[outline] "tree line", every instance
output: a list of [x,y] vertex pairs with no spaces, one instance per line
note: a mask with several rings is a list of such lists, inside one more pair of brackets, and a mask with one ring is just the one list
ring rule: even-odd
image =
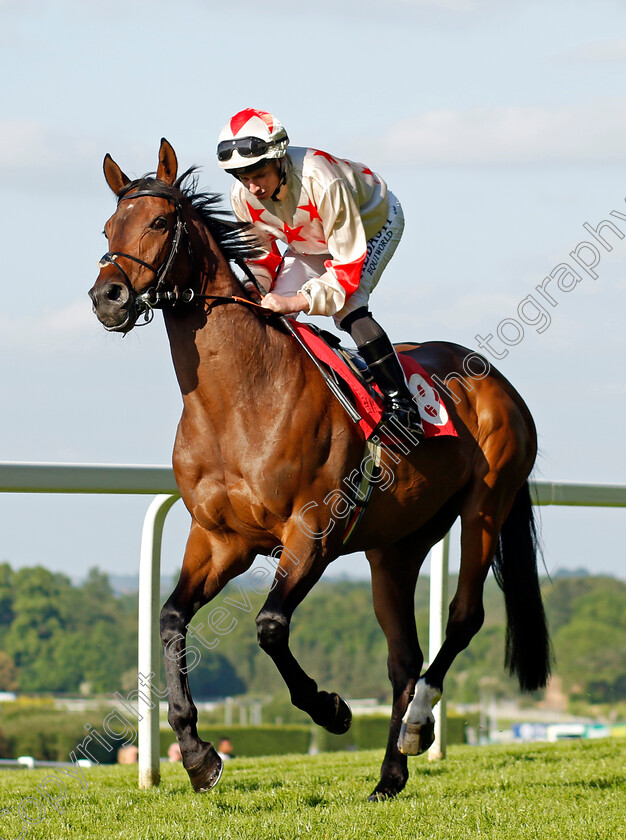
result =
[[[115,595],[104,572],[92,568],[84,582],[74,585],[68,577],[39,566],[14,570],[6,563],[0,565],[0,690],[32,693],[79,694],[108,694],[133,687],[136,680],[137,644],[137,595]],[[555,671],[567,693],[595,703],[626,700],[626,583],[609,577],[577,576],[543,581],[543,591],[556,657]],[[331,689],[349,697],[373,697],[385,703],[391,698],[386,666],[386,642],[374,616],[369,583],[362,581],[321,581],[299,607],[292,622],[291,643],[294,654],[322,688]],[[242,590],[235,580],[191,621],[193,656],[189,657],[191,687],[197,700],[249,693],[262,697],[281,693],[285,687],[272,662],[257,646],[254,618],[266,596]],[[491,578],[485,589],[485,626],[458,658],[447,679],[448,697],[457,702],[475,702],[483,691],[511,697],[517,696],[517,686],[503,671],[505,616],[501,593]],[[425,653],[428,639],[428,580],[420,581],[416,595],[416,622]]]

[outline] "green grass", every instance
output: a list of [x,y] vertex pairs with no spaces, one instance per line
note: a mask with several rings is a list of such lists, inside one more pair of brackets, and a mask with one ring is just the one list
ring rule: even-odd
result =
[[[394,800],[375,804],[364,801],[375,784],[382,752],[328,753],[313,757],[301,756],[239,759],[227,766],[219,786],[207,795],[193,794],[181,765],[163,765],[161,787],[147,791],[137,790],[137,767],[100,767],[85,771],[87,789],[71,778],[67,783],[67,799],[60,814],[50,808],[42,820],[21,835],[28,840],[101,840],[203,840],[232,838],[238,840],[308,840],[380,838],[463,840],[474,838],[501,840],[619,840],[626,826],[626,742],[611,740],[503,747],[452,747],[445,762],[430,765],[425,757],[410,759],[411,778],[404,792]],[[7,771],[0,771],[0,802],[11,812],[0,814],[0,838],[16,840],[25,826],[15,815],[23,797],[39,796],[35,788],[50,771]],[[31,800],[22,805],[27,816],[38,819],[37,806]]]

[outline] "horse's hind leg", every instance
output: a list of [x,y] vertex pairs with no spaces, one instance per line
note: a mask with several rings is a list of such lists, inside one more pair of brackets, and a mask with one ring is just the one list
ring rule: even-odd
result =
[[423,656],[419,645],[415,623],[414,608],[414,593],[418,572],[429,547],[416,552],[415,537],[411,537],[412,544],[404,540],[385,550],[367,551],[367,557],[371,566],[374,608],[378,621],[386,636],[388,647],[388,673],[393,689],[393,703],[387,747],[381,770],[380,780],[369,798],[370,801],[382,800],[396,795],[403,789],[408,778],[407,758],[398,750],[398,740],[402,719],[412,695],[423,664]]
[[481,627],[484,619],[483,596],[484,583],[493,559],[499,534],[514,492],[505,497],[510,501],[506,506],[502,495],[498,496],[487,488],[481,493],[470,497],[461,509],[461,564],[457,589],[450,606],[444,642],[437,655],[424,674],[417,682],[415,695],[406,711],[402,724],[398,746],[403,754],[417,755],[426,751],[434,741],[434,718],[432,710],[441,697],[445,676],[457,655],[468,646],[471,640]]
[[[197,731],[197,710],[193,702],[187,674],[199,663],[202,642],[189,651],[194,655],[190,662],[187,655],[186,638],[189,624],[197,611],[217,594],[231,578],[245,570],[254,559],[246,556],[239,544],[222,540],[214,547],[208,533],[194,522],[187,543],[183,565],[177,586],[163,607],[160,620],[169,703],[168,720],[177,737],[181,749],[183,764],[189,775],[194,789],[199,792],[208,790],[218,783],[222,770],[222,761],[212,744],[201,741]],[[201,640],[200,625],[194,631],[193,635]],[[204,646],[212,647],[210,642]]]

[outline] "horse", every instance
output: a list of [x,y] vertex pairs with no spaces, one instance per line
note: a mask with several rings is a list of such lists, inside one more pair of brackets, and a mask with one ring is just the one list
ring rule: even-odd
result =
[[[507,615],[505,665],[526,692],[544,687],[550,673],[551,649],[537,571],[537,540],[528,481],[537,451],[536,429],[529,410],[511,384],[486,362],[474,379],[458,375],[472,351],[448,342],[408,343],[396,346],[447,385],[440,394],[459,436],[436,437],[385,450],[392,481],[376,485],[356,527],[344,545],[337,506],[328,502],[363,460],[364,434],[327,387],[318,367],[276,317],[261,308],[230,265],[255,253],[250,231],[218,207],[220,195],[198,192],[194,166],[179,177],[175,150],[162,138],[156,172],[131,181],[107,153],[104,162],[104,177],[117,199],[117,208],[104,227],[109,246],[90,294],[96,316],[106,329],[124,334],[161,308],[184,405],[173,449],[173,470],[191,522],[179,579],[159,616],[169,703],[168,720],[180,744],[183,762],[195,792],[209,791],[219,780],[223,763],[213,745],[198,738],[197,713],[189,687],[185,655],[187,630],[196,611],[216,597],[229,581],[249,570],[257,554],[273,558],[273,580],[256,621],[258,644],[271,657],[288,688],[292,703],[332,733],[345,733],[351,724],[350,706],[337,693],[321,690],[289,650],[289,631],[292,614],[334,559],[343,554],[364,551],[370,564],[374,610],[388,645],[388,672],[393,694],[389,734],[378,783],[368,798],[374,802],[398,795],[409,777],[407,756],[425,752],[434,740],[434,706],[441,697],[445,676],[457,654],[465,649],[484,621],[483,585],[491,567],[504,593]],[[457,590],[451,602],[443,645],[426,669],[415,626],[414,593],[420,568],[431,547],[442,539],[459,516],[461,524],[461,556]]]

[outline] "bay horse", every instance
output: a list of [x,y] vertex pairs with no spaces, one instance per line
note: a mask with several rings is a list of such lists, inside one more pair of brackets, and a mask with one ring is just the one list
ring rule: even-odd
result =
[[[508,381],[493,368],[464,384],[458,374],[471,351],[447,342],[409,343],[397,347],[449,385],[440,393],[459,437],[433,437],[397,453],[387,466],[394,472],[390,487],[375,486],[362,519],[344,546],[340,527],[332,527],[328,500],[363,459],[364,435],[325,384],[315,364],[274,316],[262,317],[229,264],[253,253],[248,231],[217,209],[218,195],[197,192],[193,167],[179,177],[175,151],[162,139],[156,175],[130,180],[108,154],[104,161],[104,177],[117,198],[117,208],[104,227],[110,250],[101,260],[98,278],[89,293],[98,319],[109,330],[126,333],[157,307],[162,310],[184,406],[173,451],[173,466],[180,493],[192,519],[179,581],[162,609],[160,621],[169,701],[169,720],[180,745],[184,766],[196,791],[207,791],[218,782],[223,764],[213,745],[202,741],[197,734],[197,712],[189,689],[185,654],[187,629],[195,613],[218,595],[227,582],[250,569],[256,555],[272,555],[276,575],[256,620],[258,643],[273,660],[288,687],[293,704],[332,733],[346,732],[352,719],[348,704],[335,693],[320,690],[295,659],[289,647],[289,619],[330,563],[342,554],[364,551],[371,567],[374,610],[388,643],[388,674],[394,692],[389,736],[379,781],[369,798],[373,802],[399,794],[408,780],[407,756],[425,752],[434,739],[433,707],[440,698],[447,670],[483,624],[483,584],[491,566],[504,592],[507,611],[506,665],[527,692],[545,686],[550,670],[550,644],[537,575],[535,530],[528,481],[536,454],[536,430],[529,410]],[[420,568],[431,546],[442,539],[458,516],[461,521],[461,559],[457,590],[450,605],[445,640],[425,672],[414,619],[414,592]]]

